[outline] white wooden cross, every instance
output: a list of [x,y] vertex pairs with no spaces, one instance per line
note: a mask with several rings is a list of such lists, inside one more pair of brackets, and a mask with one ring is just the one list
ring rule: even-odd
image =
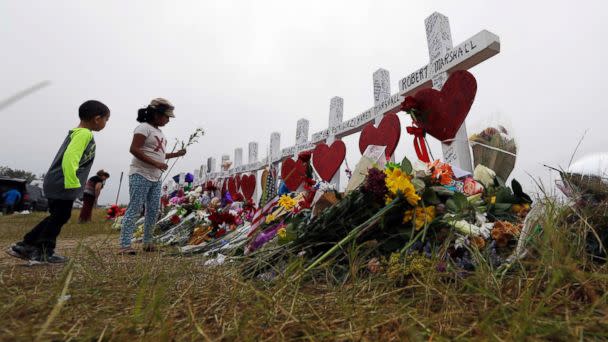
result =
[[[399,92],[390,95],[390,77],[388,71],[380,69],[374,73],[374,106],[360,113],[351,119],[343,122],[343,100],[337,97],[330,100],[330,119],[328,128],[313,134],[310,141],[300,144],[301,135],[297,137],[295,146],[285,148],[280,151],[280,135],[276,132],[271,135],[271,142],[268,157],[261,162],[255,162],[233,169],[229,172],[213,172],[209,166],[209,178],[224,177],[232,173],[244,172],[261,169],[267,164],[276,163],[285,158],[296,154],[300,151],[313,148],[315,144],[325,141],[330,144],[337,139],[353,134],[362,130],[364,126],[370,122],[378,123],[385,114],[398,112],[404,98],[409,95],[413,95],[421,89],[431,87],[440,89],[447,79],[449,73],[459,70],[467,70],[486,60],[500,52],[500,41],[498,36],[485,29],[453,48],[448,19],[440,13],[434,13],[425,20],[430,62],[403,78],[399,82]],[[450,146],[443,145],[444,159],[462,169],[472,171],[471,157],[464,123]],[[339,171],[331,182],[339,185]]]
[[[453,47],[449,22],[447,17],[437,12],[425,19],[426,32],[430,61],[438,60],[442,56],[447,54]],[[445,161],[469,172],[473,172],[471,155],[466,127],[466,122],[463,122],[451,144],[442,143],[442,149],[444,160]],[[440,90],[447,80],[449,74],[445,71],[438,71],[431,75],[434,89]]]
[[[329,121],[329,125],[330,131],[329,135],[326,140],[326,144],[329,146],[335,141],[340,139],[333,133],[333,128],[338,126],[342,123],[343,119],[344,101],[342,97],[335,97],[331,98],[330,102]],[[331,180],[330,184],[336,187],[339,191],[340,181],[341,166]]]
[[[385,69],[380,68],[374,72],[373,77],[374,106],[377,106],[384,101],[385,101],[391,97],[390,88],[390,76],[389,71]],[[383,116],[377,116],[374,121],[376,126],[382,121]],[[390,161],[395,162],[395,157],[394,152],[391,156]]]
[[243,153],[243,149],[241,148],[236,148],[234,151],[234,163],[233,167],[238,167],[242,165]]

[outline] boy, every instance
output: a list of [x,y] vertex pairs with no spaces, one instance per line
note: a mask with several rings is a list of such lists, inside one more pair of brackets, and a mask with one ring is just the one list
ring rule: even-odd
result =
[[42,221],[24,236],[23,240],[11,246],[7,251],[8,255],[27,260],[55,263],[66,263],[67,258],[54,253],[56,239],[60,232],[62,227],[70,218],[74,200],[81,197],[94,159],[96,146],[93,137],[92,131],[101,131],[105,127],[110,115],[109,107],[98,101],[90,100],[83,103],[79,108],[80,123],[78,127],[69,131],[68,135],[61,146],[46,175],[43,185],[44,192],[49,202],[49,209],[50,215]]

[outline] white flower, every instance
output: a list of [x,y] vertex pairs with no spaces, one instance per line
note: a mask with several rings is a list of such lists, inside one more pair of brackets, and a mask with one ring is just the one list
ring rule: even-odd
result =
[[456,220],[452,219],[452,220],[448,219],[448,224],[455,228],[458,232],[467,236],[481,236],[485,238],[489,238],[490,234],[490,230],[485,224],[481,227],[470,223],[464,220]]
[[480,225],[481,226],[488,222],[488,220],[486,214],[487,213],[481,213],[477,212],[475,215],[476,219],[476,224]]
[[467,237],[463,236],[459,236],[455,241],[454,247],[457,249],[464,248],[464,247],[469,245],[469,242]]
[[486,188],[494,185],[494,180],[496,176],[495,172],[489,168],[480,164],[475,168],[474,173],[474,179],[482,183]]
[[418,160],[418,161],[415,162],[413,166],[413,170],[417,178],[423,178],[429,176],[431,176],[432,173],[429,167],[430,163],[425,163]]

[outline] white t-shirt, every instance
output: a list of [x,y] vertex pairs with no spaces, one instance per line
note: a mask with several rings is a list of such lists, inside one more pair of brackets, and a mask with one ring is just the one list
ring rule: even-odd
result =
[[[165,149],[167,144],[167,140],[161,130],[147,123],[142,123],[134,129],[134,134],[140,134],[146,137],[144,144],[141,149],[146,156],[156,161],[164,163],[166,155]],[[151,181],[159,181],[162,171],[154,166],[143,161],[135,157],[133,157],[130,167],[129,175],[138,174]]]

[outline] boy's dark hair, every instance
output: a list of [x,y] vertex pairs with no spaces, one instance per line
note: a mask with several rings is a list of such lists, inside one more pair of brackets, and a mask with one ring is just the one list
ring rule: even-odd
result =
[[98,101],[94,100],[88,100],[82,104],[79,108],[79,118],[84,121],[90,120],[97,116],[105,116],[110,113],[109,108],[104,104]]

